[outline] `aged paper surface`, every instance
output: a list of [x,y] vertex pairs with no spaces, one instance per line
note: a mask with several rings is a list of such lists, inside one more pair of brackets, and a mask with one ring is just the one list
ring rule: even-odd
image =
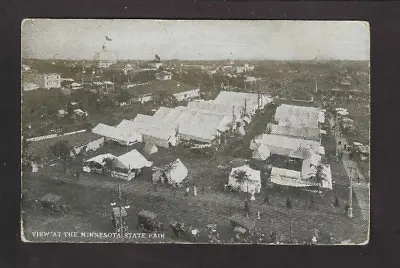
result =
[[370,188],[369,164],[370,125],[370,39],[368,22],[294,21],[177,21],[155,20],[72,20],[26,19],[21,26],[22,157],[21,238],[26,242],[110,243],[221,243],[300,244],[365,244],[369,242]]

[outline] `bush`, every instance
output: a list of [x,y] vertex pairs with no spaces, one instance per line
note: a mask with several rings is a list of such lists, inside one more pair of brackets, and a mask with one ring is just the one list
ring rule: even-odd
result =
[[289,209],[293,208],[292,207],[292,203],[289,197],[288,197],[286,201],[286,207]]

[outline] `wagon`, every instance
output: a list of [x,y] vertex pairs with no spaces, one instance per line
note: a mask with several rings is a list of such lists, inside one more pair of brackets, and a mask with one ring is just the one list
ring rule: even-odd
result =
[[199,230],[190,226],[188,227],[183,223],[179,222],[175,220],[171,220],[173,221],[170,221],[170,226],[174,234],[177,239],[182,239],[189,242],[197,242],[199,238]]
[[237,235],[244,237],[251,236],[253,233],[254,228],[257,222],[257,220],[250,219],[243,216],[239,214],[235,214],[229,218],[229,220],[234,231]]
[[47,209],[51,211],[52,212],[56,212],[61,211],[65,212],[68,210],[68,206],[62,201],[62,197],[58,195],[52,194],[48,194],[41,198],[41,205],[43,209]]
[[138,215],[138,217],[137,228],[142,231],[148,232],[152,232],[163,231],[163,223],[160,221],[155,213],[146,210],[142,210]]

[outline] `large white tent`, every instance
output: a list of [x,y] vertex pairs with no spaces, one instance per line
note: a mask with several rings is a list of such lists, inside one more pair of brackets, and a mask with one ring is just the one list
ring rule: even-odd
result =
[[[260,193],[261,187],[261,173],[259,170],[255,170],[249,167],[249,165],[243,165],[243,166],[232,168],[232,169],[229,176],[228,186],[229,184],[232,188],[237,189],[243,192],[253,193]],[[246,179],[241,182],[238,181],[237,177],[239,173],[239,172],[243,172],[247,175],[247,179]]]
[[281,135],[290,137],[306,139],[306,140],[310,140],[319,141],[320,139],[320,128],[301,127],[294,125],[283,125],[271,124],[271,134],[277,135]]
[[267,146],[271,153],[272,154],[287,156],[290,156],[293,151],[301,147],[308,148],[317,153],[322,153],[319,142],[316,141],[300,139],[289,137],[284,136],[267,134],[262,134],[264,135],[259,136],[254,139],[254,143]]
[[145,167],[150,167],[152,166],[152,162],[148,161],[142,154],[135,149],[131,151],[122,155],[117,158],[124,166],[126,168],[130,170],[135,169],[141,169]]
[[238,92],[230,91],[221,91],[213,102],[217,104],[223,104],[227,105],[232,108],[235,107],[235,109],[242,110],[246,107],[246,113],[250,115],[254,114],[259,107],[262,108],[269,103],[272,102],[272,98],[269,97],[263,94],[257,95],[259,94],[253,93]]
[[123,121],[118,127],[115,127],[100,123],[96,127],[92,129],[92,132],[99,135],[104,136],[106,139],[114,141],[122,145],[130,145],[141,141],[141,136],[137,132],[133,132],[128,126],[127,127],[128,123]]

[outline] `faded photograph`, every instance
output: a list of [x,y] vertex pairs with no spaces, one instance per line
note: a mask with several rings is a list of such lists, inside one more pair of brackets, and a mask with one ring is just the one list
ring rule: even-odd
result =
[[99,243],[158,243],[304,245],[342,245],[367,244],[369,240],[370,214],[370,38],[368,23],[353,21],[247,21],[154,20],[26,19],[21,26],[21,109],[22,113],[21,190],[21,239],[26,242]]

